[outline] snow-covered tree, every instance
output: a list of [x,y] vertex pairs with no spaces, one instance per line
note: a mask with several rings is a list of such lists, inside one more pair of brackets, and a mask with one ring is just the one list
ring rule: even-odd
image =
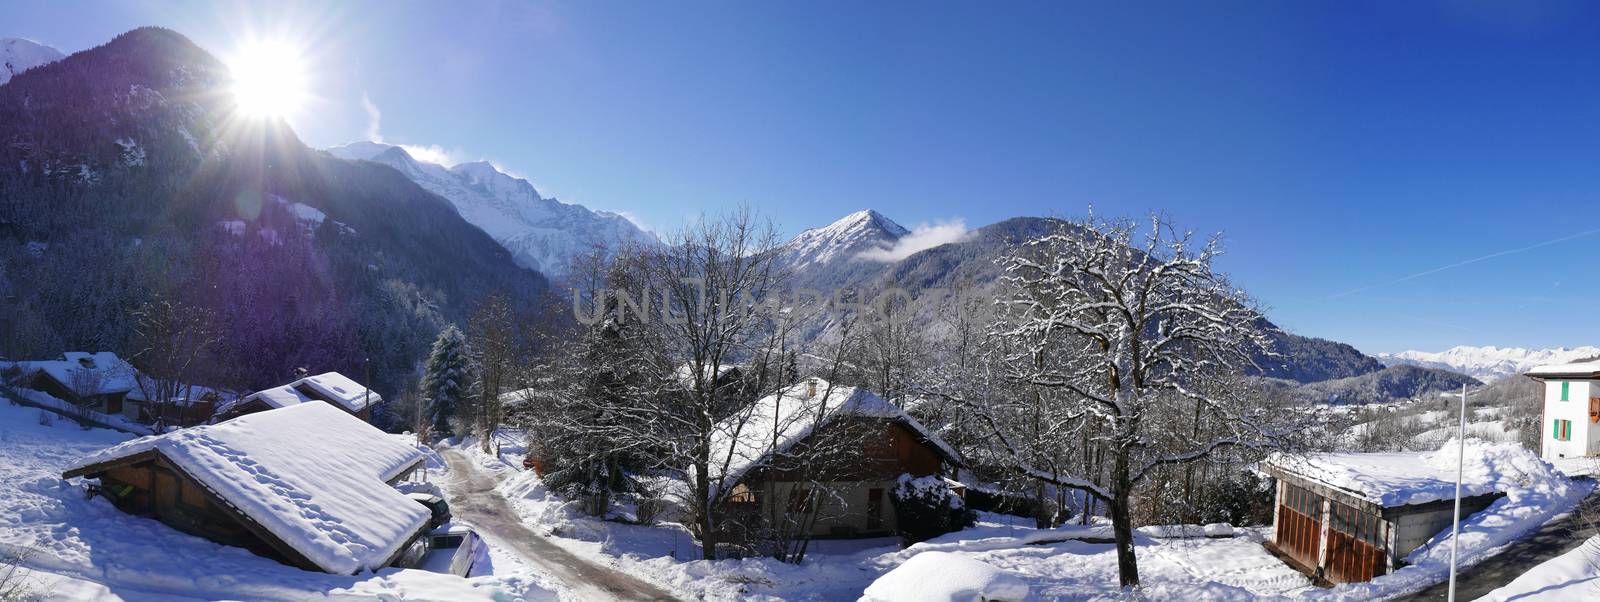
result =
[[[1216,236],[1199,243],[1156,216],[1147,223],[1087,220],[1067,224],[1057,232],[1027,242],[1002,259],[1004,292],[991,334],[997,365],[1006,379],[1026,388],[1016,413],[1001,414],[975,406],[989,425],[999,456],[1019,472],[1046,484],[1080,490],[1106,505],[1113,523],[1122,585],[1139,585],[1130,511],[1136,486],[1163,467],[1205,461],[1233,447],[1265,448],[1280,445],[1288,432],[1248,389],[1231,378],[1269,348],[1269,332],[1250,298],[1213,268],[1222,249]],[[1081,462],[1051,462],[1065,454],[1063,443],[1080,440],[1104,455],[1094,474]],[[1182,428],[1190,410],[1198,428]]]
[[438,334],[426,363],[422,386],[424,397],[427,401],[434,437],[445,438],[454,436],[455,432],[451,423],[469,401],[472,392],[473,374],[472,361],[464,335],[455,325],[448,325]]

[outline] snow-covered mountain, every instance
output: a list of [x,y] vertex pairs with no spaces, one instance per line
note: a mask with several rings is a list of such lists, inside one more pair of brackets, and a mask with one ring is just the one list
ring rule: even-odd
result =
[[888,250],[898,240],[910,233],[907,229],[874,210],[866,209],[848,215],[824,227],[805,230],[780,248],[786,262],[797,268],[830,264],[840,260],[856,259],[861,253],[873,250]]
[[1564,363],[1587,358],[1600,357],[1600,347],[1586,346],[1573,348],[1536,349],[1463,346],[1457,346],[1442,352],[1407,351],[1396,353],[1381,353],[1376,356],[1387,365],[1411,365],[1447,369],[1466,374],[1487,382],[1515,374],[1523,373],[1535,366]]
[[400,147],[376,142],[356,142],[326,150],[331,154],[342,159],[371,161],[391,166],[424,188],[450,201],[467,221],[482,229],[511,252],[519,265],[537,270],[552,278],[559,279],[568,275],[574,258],[587,253],[598,244],[614,251],[626,243],[660,244],[655,235],[638,227],[623,216],[543,197],[528,181],[501,172],[488,162],[464,163],[449,167],[417,160]]
[[13,38],[0,38],[0,85],[7,83],[13,76],[29,69],[65,58],[64,54],[54,48],[23,39]]

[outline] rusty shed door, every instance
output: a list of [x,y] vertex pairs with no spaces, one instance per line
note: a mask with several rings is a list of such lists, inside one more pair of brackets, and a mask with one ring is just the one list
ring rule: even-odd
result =
[[1323,497],[1310,491],[1286,483],[1280,504],[1277,527],[1276,540],[1280,550],[1306,567],[1314,570],[1318,566],[1321,538],[1321,524],[1320,517],[1323,504]]
[[1362,512],[1353,507],[1335,502],[1330,505],[1330,520],[1328,540],[1328,554],[1325,578],[1336,583],[1367,581],[1386,572],[1387,565],[1384,551],[1387,523],[1377,516]]

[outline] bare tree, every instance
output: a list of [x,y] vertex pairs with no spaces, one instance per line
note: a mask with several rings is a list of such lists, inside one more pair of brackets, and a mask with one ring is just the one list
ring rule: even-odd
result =
[[[1132,221],[1099,222],[1091,218],[1025,244],[1001,260],[1007,293],[999,301],[1002,312],[992,329],[1002,354],[998,365],[1007,379],[1027,386],[1034,400],[1024,417],[1041,421],[1038,427],[990,419],[991,432],[1016,470],[1055,486],[1080,490],[1107,505],[1114,527],[1121,585],[1128,587],[1139,585],[1130,511],[1136,486],[1162,467],[1206,460],[1222,450],[1238,446],[1264,448],[1279,445],[1286,434],[1268,411],[1252,403],[1251,391],[1213,385],[1252,363],[1252,358],[1269,348],[1269,334],[1251,300],[1212,267],[1221,250],[1217,237],[1200,243],[1154,216],[1144,227]],[[1089,474],[1080,466],[1048,464],[1051,449],[1028,449],[1033,443],[1053,441],[1076,427],[1109,455],[1103,474]],[[1194,411],[1217,427],[1200,430],[1163,427],[1156,419],[1166,407],[1179,402],[1193,405]]]
[[18,551],[8,551],[0,554],[0,602],[30,602],[43,599],[43,593],[38,591],[35,584],[28,578],[23,566],[33,553],[33,549],[22,549]]
[[735,400],[726,399],[727,389],[718,386],[718,377],[739,359],[755,352],[772,328],[774,294],[786,278],[775,262],[778,240],[774,227],[745,207],[721,218],[701,218],[667,239],[666,245],[645,255],[639,265],[651,290],[659,292],[661,317],[650,321],[651,344],[671,366],[658,372],[682,376],[656,381],[656,390],[637,395],[629,416],[640,428],[645,444],[688,473],[692,499],[687,501],[705,558],[716,558],[719,522],[716,508],[730,492],[722,478],[732,456],[713,457],[712,440],[723,427],[739,437],[742,423]]
[[486,453],[499,451],[490,447],[504,414],[500,397],[510,383],[512,373],[520,350],[515,313],[508,297],[503,291],[495,291],[485,298],[468,322],[470,342],[469,347],[476,357],[478,385],[476,392],[479,398],[474,419],[482,450]]
[[212,311],[177,301],[157,299],[143,303],[130,314],[134,321],[128,360],[137,370],[135,377],[137,387],[149,406],[158,430],[165,426],[168,404],[178,402],[183,411],[189,411],[194,381],[205,354],[223,340]]

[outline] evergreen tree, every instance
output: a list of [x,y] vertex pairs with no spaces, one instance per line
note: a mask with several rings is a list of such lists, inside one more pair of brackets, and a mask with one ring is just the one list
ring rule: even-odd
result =
[[448,325],[440,332],[433,345],[431,353],[426,363],[423,385],[423,393],[428,404],[428,411],[435,437],[448,438],[455,434],[450,422],[458,413],[469,397],[472,378],[471,360],[464,335],[455,325]]

